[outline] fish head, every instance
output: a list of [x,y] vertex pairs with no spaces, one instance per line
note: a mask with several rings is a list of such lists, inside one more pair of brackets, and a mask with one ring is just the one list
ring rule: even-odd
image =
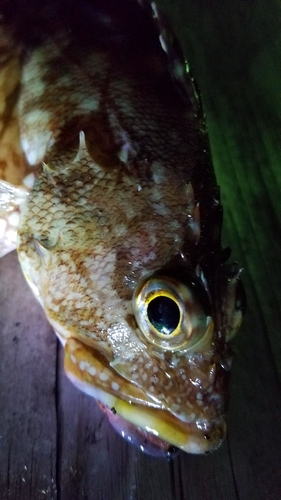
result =
[[[66,373],[75,385],[101,402],[104,408],[111,409],[110,419],[122,434],[129,434],[145,449],[144,441],[167,455],[171,445],[191,453],[203,453],[218,447],[225,434],[226,391],[231,359],[227,345],[228,336],[233,336],[240,324],[240,309],[237,303],[239,272],[232,266],[231,271],[217,258],[200,246],[203,231],[200,220],[200,205],[196,203],[191,182],[185,183],[170,169],[164,169],[160,162],[150,165],[150,174],[141,178],[124,167],[105,169],[94,161],[88,150],[85,135],[81,132],[79,155],[63,169],[54,170],[45,166],[22,213],[18,250],[22,268],[40,300],[49,320],[64,344]],[[219,246],[217,254],[222,254]]]

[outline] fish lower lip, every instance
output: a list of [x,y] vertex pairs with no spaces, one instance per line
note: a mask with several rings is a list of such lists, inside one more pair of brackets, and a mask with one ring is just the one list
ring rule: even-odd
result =
[[149,432],[132,424],[114,412],[114,409],[110,409],[97,400],[99,406],[106,415],[111,425],[123,439],[132,444],[146,454],[159,458],[172,459],[176,457],[179,451],[176,447],[172,446],[167,442],[161,439]]

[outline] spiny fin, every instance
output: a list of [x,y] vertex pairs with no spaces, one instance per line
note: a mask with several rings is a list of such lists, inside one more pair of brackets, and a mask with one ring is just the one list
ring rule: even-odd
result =
[[42,162],[42,166],[43,170],[46,175],[51,175],[55,172],[57,171],[52,167],[53,166],[49,163]]
[[25,202],[28,195],[28,191],[27,188],[23,187],[14,186],[7,182],[0,180],[0,257],[1,257],[17,248],[17,234],[20,212],[20,205]]
[[35,248],[38,254],[39,254],[43,261],[45,261],[48,257],[50,253],[50,250],[43,245],[39,240],[35,239],[34,241],[35,245]]
[[0,257],[2,257],[8,253],[16,249],[17,245],[17,233],[19,217],[19,211],[15,211],[11,212],[5,216],[0,216]]
[[75,162],[81,161],[84,158],[88,156],[89,156],[89,154],[86,143],[84,131],[80,131],[79,136],[79,146],[78,151],[74,159],[74,163]]
[[57,235],[56,241],[52,242],[51,242],[47,239],[45,239],[42,235],[42,239],[34,239],[35,248],[37,252],[40,256],[43,262],[46,263],[51,254],[57,247],[62,238],[61,232],[60,231]]

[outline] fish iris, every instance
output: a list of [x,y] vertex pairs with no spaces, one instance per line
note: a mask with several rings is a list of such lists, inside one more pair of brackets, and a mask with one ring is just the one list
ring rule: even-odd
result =
[[159,296],[150,301],[147,308],[147,315],[150,322],[156,330],[165,335],[169,335],[175,330],[179,323],[180,319],[180,311],[178,306],[175,301],[168,297],[164,296]]

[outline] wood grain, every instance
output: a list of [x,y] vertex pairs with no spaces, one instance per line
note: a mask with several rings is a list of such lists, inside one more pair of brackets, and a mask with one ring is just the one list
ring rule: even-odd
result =
[[61,351],[50,327],[22,277],[15,253],[8,255],[0,260],[0,485],[0,498],[14,500],[197,500],[279,500],[281,496],[281,409],[280,386],[281,362],[281,245],[280,230],[281,208],[281,129],[280,10],[278,2],[257,0],[228,2],[200,0],[164,0],[159,2],[170,17],[183,45],[202,93],[208,124],[212,151],[224,207],[224,242],[233,248],[233,257],[244,267],[243,278],[247,290],[248,310],[241,332],[233,342],[235,356],[232,375],[227,438],[221,449],[208,456],[194,456],[181,453],[172,463],[143,455],[123,441],[110,427],[93,400],[74,389],[63,373]]
[[57,343],[52,330],[46,321],[44,313],[38,305],[21,273],[15,251],[0,260],[0,312],[0,389],[1,393],[0,404],[0,499],[10,498],[14,500],[25,498],[36,498],[40,499],[51,498],[56,488],[56,452],[57,430],[56,405],[56,361]]

